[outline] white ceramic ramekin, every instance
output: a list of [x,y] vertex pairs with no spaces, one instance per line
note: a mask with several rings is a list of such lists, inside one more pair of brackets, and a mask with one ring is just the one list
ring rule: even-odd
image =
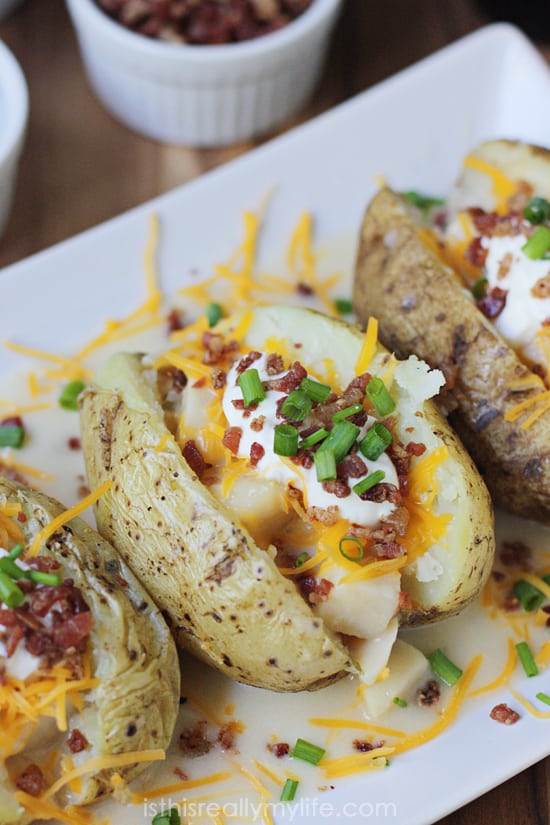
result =
[[23,73],[14,57],[4,44],[0,41],[0,237],[4,229],[10,212],[16,181],[18,165],[25,134],[28,116],[28,90]]
[[307,101],[319,77],[331,33],[343,0],[315,0],[302,15],[280,30],[253,40],[235,44],[208,46],[192,46],[156,41],[128,30],[105,15],[92,0],[66,0],[75,27],[89,80],[98,97],[113,115],[135,131],[162,142],[195,146],[220,146],[248,139],[268,132],[298,111]]

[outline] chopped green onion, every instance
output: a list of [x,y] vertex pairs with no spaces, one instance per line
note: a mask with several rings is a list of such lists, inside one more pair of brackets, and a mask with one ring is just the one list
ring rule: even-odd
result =
[[527,241],[521,248],[527,257],[533,260],[542,259],[549,250],[550,248],[550,228],[543,226],[539,226]]
[[0,570],[10,576],[13,580],[17,580],[25,577],[25,571],[17,565],[15,561],[8,556],[0,558]]
[[550,216],[550,204],[546,199],[539,197],[533,197],[523,210],[523,216],[530,224],[541,224],[548,220]]
[[375,486],[385,478],[385,472],[382,470],[377,470],[353,486],[353,491],[359,496]]
[[284,786],[280,797],[280,801],[293,801],[299,784],[299,780],[287,779]]
[[550,705],[550,696],[544,693],[540,692],[536,694],[536,698],[548,705]]
[[294,567],[297,568],[301,567],[310,557],[308,553],[304,551],[295,559],[294,563]]
[[152,825],[181,825],[181,818],[177,809],[178,808],[173,807],[168,811],[165,810],[160,812],[155,815],[152,821]]
[[530,677],[536,676],[539,672],[538,668],[530,648],[527,642],[521,642],[516,645],[516,650],[526,675]]
[[8,555],[9,559],[16,560],[21,555],[22,555],[24,551],[24,546],[19,543],[14,545]]
[[334,306],[339,315],[347,315],[353,313],[353,305],[351,300],[342,298],[334,299]]
[[64,409],[76,411],[78,409],[77,400],[78,396],[85,388],[85,383],[79,380],[74,380],[65,385],[62,390],[58,400],[59,405]]
[[300,738],[298,738],[291,754],[292,757],[300,759],[314,765],[317,765],[325,753],[324,749]]
[[26,578],[27,578],[35,583],[53,586],[59,586],[61,583],[61,579],[59,575],[35,570],[30,570],[25,572]]
[[513,591],[515,595],[519,600],[523,609],[528,612],[532,612],[536,610],[542,605],[545,600],[545,596],[544,593],[528,581],[521,579],[516,582],[513,587]]
[[550,585],[550,574],[545,574],[547,575],[542,576],[542,580],[547,584]]
[[322,403],[326,401],[331,392],[331,387],[314,380],[307,377],[301,380],[300,389],[304,391],[312,401]]
[[464,672],[450,660],[448,658],[441,649],[436,649],[433,653],[428,656],[428,660],[433,673],[438,677],[446,684],[451,687],[457,684]]
[[473,296],[476,300],[480,300],[485,297],[489,283],[487,277],[480,277],[472,286],[471,290]]
[[238,379],[238,383],[243,395],[244,406],[247,407],[265,400],[266,394],[259,376],[258,370],[254,368],[250,368],[239,375]]
[[353,415],[357,414],[363,410],[362,404],[358,403],[340,410],[332,415],[332,421],[337,422],[335,423],[345,420]]
[[299,445],[301,449],[308,449],[318,443],[324,440],[328,436],[329,432],[325,428],[320,428],[303,439],[301,441]]
[[433,206],[441,206],[445,205],[445,200],[435,197],[424,195],[412,190],[401,193],[403,197],[407,199],[411,204],[423,210],[428,209]]
[[402,708],[408,707],[408,703],[404,700],[397,696],[396,695],[393,699],[393,703],[398,706]]
[[20,606],[24,602],[25,596],[18,586],[14,583],[11,577],[6,573],[0,570],[0,601],[5,603],[8,608],[15,608]]
[[299,389],[291,392],[281,406],[281,413],[287,418],[293,421],[300,422],[304,420],[310,412],[312,408],[312,401],[305,391]]
[[215,302],[211,302],[207,307],[205,313],[208,321],[209,327],[215,326],[222,317],[223,313],[223,309],[221,305]]
[[379,415],[385,417],[394,411],[396,407],[396,403],[391,397],[381,378],[373,377],[369,382],[366,389],[366,393]]
[[274,427],[274,439],[273,450],[276,455],[285,456],[293,456],[297,454],[299,435],[298,431],[293,425],[282,423]]
[[14,425],[5,425],[0,427],[0,447],[5,447],[20,448],[22,445],[24,437],[24,429],[22,426]]
[[337,464],[334,452],[330,450],[323,450],[319,449],[315,454],[314,459],[317,480],[320,482],[334,480],[337,478],[336,464]]
[[392,436],[390,432],[382,423],[375,423],[368,431],[365,437],[358,445],[361,452],[368,460],[376,461],[392,442]]
[[360,428],[351,422],[346,420],[341,422],[336,423],[326,439],[322,443],[318,450],[316,455],[326,450],[334,452],[336,464],[343,460],[355,442],[360,432]]
[[[354,562],[359,563],[363,559],[364,555],[364,548],[362,544],[358,538],[352,535],[346,535],[340,539],[339,544],[339,551],[342,556],[348,560]],[[344,549],[344,542],[351,542],[356,545],[359,549],[359,555],[351,555],[347,553]]]

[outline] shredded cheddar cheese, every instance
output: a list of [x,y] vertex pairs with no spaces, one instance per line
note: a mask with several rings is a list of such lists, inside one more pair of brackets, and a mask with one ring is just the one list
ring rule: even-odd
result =
[[362,347],[359,354],[355,367],[355,373],[357,376],[366,372],[370,364],[375,353],[378,340],[378,321],[375,317],[370,317],[368,323]]
[[514,640],[509,638],[507,643],[508,647],[508,654],[506,663],[501,673],[492,681],[470,692],[468,696],[473,697],[491,691],[506,684],[513,673],[517,663],[517,654]]
[[491,179],[492,185],[492,194],[495,199],[495,212],[504,213],[508,210],[508,201],[517,191],[517,184],[496,167],[481,159],[472,155],[468,155],[464,160],[463,165],[468,169],[474,170],[486,175]]
[[403,543],[407,549],[409,562],[421,557],[431,546],[435,546],[446,533],[448,526],[452,519],[452,514],[435,514],[434,508],[440,489],[440,485],[437,479],[437,470],[448,457],[448,450],[447,446],[441,446],[419,460],[409,473],[409,495],[407,505],[410,513],[410,517]]

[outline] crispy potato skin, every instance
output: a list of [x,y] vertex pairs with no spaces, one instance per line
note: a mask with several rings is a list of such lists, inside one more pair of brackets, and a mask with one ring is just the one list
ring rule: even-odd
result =
[[536,387],[516,393],[509,390],[512,382],[532,374],[478,310],[458,280],[418,235],[419,224],[415,212],[404,199],[386,188],[376,195],[366,210],[360,236],[354,284],[354,304],[359,319],[364,323],[371,314],[379,319],[381,340],[402,357],[414,353],[443,371],[447,380],[446,401],[453,410],[449,419],[478,466],[496,502],[512,512],[550,524],[550,420],[545,415],[524,431],[518,423],[504,421],[507,409],[541,391]]
[[[90,636],[89,651],[92,673],[101,683],[91,692],[82,712],[68,720],[85,735],[91,746],[89,757],[106,756],[127,751],[167,748],[172,736],[179,708],[180,675],[177,651],[165,621],[148,594],[114,549],[79,517],[60,528],[48,541],[44,554],[58,559],[66,576],[71,578],[81,591],[95,619]],[[65,509],[58,501],[25,486],[0,477],[0,494],[22,505],[27,521],[20,525],[28,540]],[[114,771],[106,769],[84,781],[82,791],[75,800],[79,805],[88,804],[112,791],[109,780]],[[117,768],[118,772],[128,781],[146,769],[147,763]]]

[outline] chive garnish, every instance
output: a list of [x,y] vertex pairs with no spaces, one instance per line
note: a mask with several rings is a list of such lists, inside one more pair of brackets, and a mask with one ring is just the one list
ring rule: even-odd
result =
[[396,407],[396,403],[391,397],[382,379],[375,376],[369,382],[366,389],[366,393],[379,415],[385,417],[394,411]]
[[360,428],[351,422],[346,420],[341,422],[336,423],[326,439],[322,443],[317,452],[317,455],[325,450],[329,450],[334,453],[336,464],[343,460],[355,442],[360,432]]
[[487,277],[480,277],[472,286],[471,290],[473,296],[476,300],[480,300],[485,297],[489,283]]
[[17,425],[2,425],[0,428],[0,447],[4,447],[21,448],[24,438],[24,427]]
[[35,570],[30,570],[25,572],[25,577],[34,582],[34,583],[52,586],[59,586],[61,583],[61,579],[59,575]]
[[163,810],[155,815],[152,821],[152,825],[181,825],[181,818],[177,809],[174,807],[167,811]]
[[321,383],[310,378],[306,377],[301,382],[300,389],[304,391],[312,401],[322,403],[326,401],[331,392],[330,386]]
[[521,642],[516,645],[516,650],[525,673],[529,678],[537,675],[539,671],[531,650],[527,642]]
[[280,801],[293,801],[299,784],[299,780],[287,779],[284,786],[280,797]]
[[293,425],[283,423],[275,426],[274,431],[274,439],[273,450],[276,455],[285,456],[293,456],[297,454],[299,435],[298,431]]
[[299,446],[303,449],[308,449],[318,443],[322,441],[328,436],[329,432],[325,428],[320,428],[306,437],[301,440]]
[[464,672],[457,666],[445,655],[441,649],[436,649],[433,653],[428,656],[428,660],[433,673],[449,686],[454,686],[458,682]]
[[520,579],[514,584],[513,589],[514,594],[519,600],[523,609],[527,612],[532,612],[536,610],[542,605],[546,598],[543,592],[529,582],[523,579]]
[[244,406],[247,407],[265,400],[266,394],[259,376],[258,370],[254,368],[250,368],[241,373],[238,378],[238,383],[243,395]]
[[85,388],[85,383],[79,380],[74,380],[65,385],[62,390],[58,400],[59,406],[65,409],[75,411],[78,409],[77,400],[78,396]]
[[14,580],[17,580],[25,577],[25,573],[26,571],[19,567],[14,560],[12,560],[9,556],[5,556],[0,558],[0,570],[9,576]]
[[336,464],[337,464],[334,452],[331,450],[323,450],[319,449],[315,454],[314,459],[317,480],[320,482],[334,480],[337,478]]
[[8,608],[15,608],[21,606],[23,603],[25,598],[24,594],[8,574],[0,570],[0,601],[6,604]]
[[401,193],[403,197],[407,199],[411,204],[422,210],[426,210],[434,206],[441,206],[445,205],[445,200],[436,197],[424,195],[414,190],[410,190]]
[[299,389],[291,392],[281,406],[281,412],[286,418],[296,422],[300,422],[304,420],[310,412],[312,408],[312,401],[305,391]]
[[[346,535],[340,539],[339,544],[339,551],[342,556],[348,560],[354,562],[359,563],[364,557],[364,548],[362,544],[358,538],[352,535]],[[359,549],[359,555],[351,555],[346,552],[344,548],[344,542],[351,542],[356,545]]]
[[376,461],[392,442],[392,436],[389,430],[382,424],[377,422],[369,429],[365,437],[358,445],[361,452],[367,459]]
[[353,313],[353,305],[351,300],[343,298],[334,299],[334,306],[339,315],[347,315]]
[[533,260],[542,259],[550,249],[550,228],[543,226],[539,226],[527,241],[522,247],[522,250],[527,257]]
[[408,703],[404,700],[397,696],[396,696],[394,697],[393,698],[393,703],[398,706],[402,708],[408,707]]
[[215,302],[211,302],[207,307],[205,313],[208,321],[209,327],[215,326],[222,317],[223,313],[223,308],[219,303]]
[[550,705],[550,696],[542,692],[540,692],[536,694],[536,698],[548,705]]
[[8,556],[10,559],[15,560],[24,553],[24,548],[22,544],[18,543],[13,546],[13,547],[9,553]]
[[385,472],[382,470],[376,470],[361,481],[354,485],[352,489],[359,496],[366,492],[381,482],[385,477]]
[[546,199],[539,197],[533,197],[523,210],[523,216],[530,224],[541,224],[548,220],[550,216],[550,204]]
[[291,754],[292,757],[300,759],[314,765],[318,764],[325,753],[324,749],[309,742],[303,739],[298,738]]
[[340,410],[332,415],[332,421],[337,423],[344,420],[362,411],[363,407],[361,403],[357,403],[341,410]]
[[309,554],[308,553],[304,551],[295,559],[294,563],[294,567],[297,568],[301,567],[309,558]]

